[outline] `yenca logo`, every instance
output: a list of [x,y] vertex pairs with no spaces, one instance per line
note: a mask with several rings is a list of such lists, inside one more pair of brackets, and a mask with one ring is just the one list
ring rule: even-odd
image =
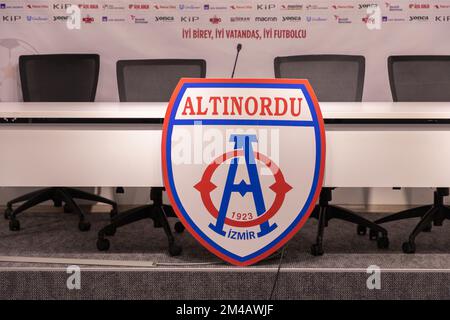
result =
[[165,118],[163,130],[162,155],[164,183],[175,212],[186,227],[200,243],[222,259],[236,265],[247,265],[255,263],[282,247],[303,225],[313,210],[322,185],[325,154],[324,126],[317,101],[308,80],[253,79],[181,79],[173,94]]

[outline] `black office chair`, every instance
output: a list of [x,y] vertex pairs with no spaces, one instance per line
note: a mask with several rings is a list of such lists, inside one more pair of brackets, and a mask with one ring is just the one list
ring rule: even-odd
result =
[[[57,54],[53,55],[28,55],[19,57],[19,68],[24,102],[93,102],[95,98],[99,71],[99,56],[95,54]],[[65,203],[65,212],[70,211],[79,214],[79,231],[86,231],[90,230],[90,224],[85,218],[85,214],[73,199],[81,199],[109,204],[113,207],[111,214],[117,214],[117,203],[103,197],[72,188],[64,187],[51,187],[32,192],[19,197],[8,202],[4,217],[9,220],[9,227],[11,231],[20,231],[20,223],[15,216],[22,212],[45,201],[52,200],[57,207]],[[13,204],[24,202],[14,210]]]
[[[361,56],[337,55],[304,55],[300,56],[278,57],[274,59],[275,76],[278,78],[303,78],[309,80],[320,102],[357,102],[362,100],[365,70],[365,58]],[[366,233],[366,228],[372,229],[371,235],[373,239],[377,239],[378,248],[388,248],[389,242],[387,235],[387,231],[376,224],[364,218],[359,216],[347,209],[329,204],[332,199],[332,192],[333,188],[328,187],[324,187],[321,192],[318,204],[314,210],[311,216],[319,220],[316,243],[312,245],[311,250],[312,255],[318,256],[323,254],[323,236],[325,227],[328,225],[328,221],[334,218],[347,221],[358,225],[358,233],[362,235]]]
[[[388,64],[389,78],[393,101],[398,102],[446,102],[450,101],[450,56],[392,56],[388,58]],[[410,235],[408,241],[403,244],[402,248],[404,253],[414,253],[416,249],[415,243],[415,239],[420,232],[430,232],[433,224],[440,227],[445,219],[450,219],[450,207],[444,204],[444,197],[449,195],[449,188],[439,186],[434,192],[434,204],[408,209],[380,219],[374,222],[379,224],[398,220],[421,217],[421,220]]]
[[[202,60],[172,59],[158,59],[156,60],[123,60],[117,62],[117,77],[120,101],[125,102],[168,102],[174,89],[181,77],[202,78],[206,77],[206,61]],[[176,244],[166,217],[176,217],[172,206],[163,204],[162,194],[165,189],[162,187],[152,187],[150,191],[150,198],[154,204],[141,206],[122,213],[113,218],[111,223],[102,229],[98,235],[97,248],[101,251],[109,250],[110,244],[106,236],[111,236],[115,234],[117,228],[144,219],[149,218],[153,220],[155,227],[163,227],[169,242],[169,252],[171,256],[180,255],[182,248]],[[175,225],[175,231],[180,232],[184,231],[184,227],[179,221]]]

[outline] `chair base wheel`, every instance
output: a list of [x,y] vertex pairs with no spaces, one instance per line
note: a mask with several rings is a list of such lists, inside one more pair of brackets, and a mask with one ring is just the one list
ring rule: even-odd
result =
[[169,245],[169,252],[170,256],[176,256],[180,255],[182,251],[182,247],[177,245],[177,244],[174,243],[174,244]]
[[108,239],[103,238],[99,238],[101,239],[98,239],[96,245],[98,250],[101,251],[108,251],[110,247],[110,243]]
[[415,245],[414,243],[408,242],[404,242],[402,246],[402,249],[404,253],[410,254],[415,253],[416,250]]
[[366,235],[367,231],[367,228],[365,226],[359,225],[357,227],[357,234],[361,236],[362,236]]
[[9,219],[12,213],[12,209],[10,208],[6,208],[4,213],[4,217],[6,220],[10,220]]
[[313,244],[311,247],[311,251],[310,251],[313,256],[322,256],[324,253],[324,251],[322,246],[317,244]]
[[158,217],[154,217],[156,218],[153,218],[153,227],[156,228],[161,228],[163,227],[161,222]]
[[373,241],[377,240],[379,235],[378,236],[378,232],[374,230],[370,230],[369,233],[369,239]]
[[114,236],[117,230],[118,229],[114,226],[110,225],[106,227],[102,230],[104,230],[104,234],[107,236]]
[[90,230],[91,224],[88,222],[84,221],[80,221],[78,227],[80,231],[85,232]]
[[[443,220],[435,220],[433,223],[434,226],[442,226],[443,224]],[[431,224],[430,227],[431,229]]]
[[9,230],[12,231],[20,231],[20,222],[17,220],[10,220],[9,223]]
[[174,228],[174,229],[176,233],[183,233],[183,232],[185,229],[184,225],[180,222],[179,221],[175,223]]
[[388,249],[389,247],[389,238],[386,236],[382,236],[377,239],[377,247],[380,249]]

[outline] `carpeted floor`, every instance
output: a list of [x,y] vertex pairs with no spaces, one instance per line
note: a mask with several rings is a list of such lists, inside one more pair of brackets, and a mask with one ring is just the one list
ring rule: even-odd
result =
[[[77,217],[71,214],[57,213],[48,214],[28,213],[20,217],[21,229],[18,233],[8,230],[8,221],[0,219],[0,255],[82,258],[105,259],[146,260],[160,263],[172,263],[176,266],[185,263],[220,263],[220,260],[203,248],[187,231],[182,234],[175,234],[178,242],[183,248],[183,253],[177,257],[169,257],[167,250],[167,241],[162,229],[154,228],[151,220],[138,222],[119,229],[114,237],[110,237],[111,247],[108,252],[99,252],[96,248],[97,231],[108,222],[108,214],[91,214],[88,219],[92,224],[91,230],[85,233],[77,230]],[[314,257],[309,254],[310,245],[314,242],[317,225],[316,219],[311,219],[289,243],[283,263],[283,267],[318,268],[367,268],[368,265],[375,264],[383,268],[450,268],[450,249],[449,224],[439,227],[434,227],[432,233],[422,233],[417,239],[417,253],[412,255],[402,254],[401,246],[417,222],[417,219],[386,224],[390,240],[390,248],[386,250],[377,249],[376,242],[370,241],[367,236],[358,236],[354,225],[333,219],[326,230],[324,247],[325,255],[321,257]],[[270,261],[262,262],[256,266],[263,267],[276,266],[278,262],[277,258]],[[0,263],[0,267],[25,265],[29,268],[30,264]],[[365,215],[372,220],[381,216],[377,214]],[[169,219],[172,224],[176,219]]]
[[[158,264],[156,268],[131,270],[92,266],[84,270],[107,272],[95,272],[85,276],[90,279],[90,289],[80,293],[57,290],[50,285],[43,291],[30,291],[26,283],[33,280],[42,283],[55,283],[68,277],[61,265],[26,263],[0,262],[0,298],[77,298],[81,299],[104,298],[109,299],[126,298],[203,299],[207,298],[242,299],[254,298],[265,299],[270,291],[279,262],[278,256],[249,268],[236,268],[223,263],[196,242],[188,232],[176,235],[178,242],[183,248],[183,253],[177,257],[170,257],[167,252],[167,241],[162,229],[155,229],[151,221],[142,221],[119,229],[114,237],[110,237],[111,247],[108,252],[98,252],[96,248],[97,231],[108,222],[109,216],[105,214],[90,214],[89,219],[92,224],[91,231],[84,233],[77,230],[77,216],[62,213],[50,214],[27,213],[20,217],[21,231],[12,233],[8,228],[8,221],[0,219],[0,256],[19,256],[152,261]],[[418,220],[413,220],[387,224],[391,247],[387,250],[378,250],[374,241],[357,235],[355,226],[341,221],[331,221],[326,231],[324,248],[326,254],[320,258],[309,255],[309,248],[314,241],[317,224],[316,220],[310,220],[300,232],[289,242],[283,263],[275,297],[295,299],[384,298],[450,298],[450,249],[449,224],[439,227],[434,227],[431,233],[423,233],[417,239],[417,254],[407,255],[402,253],[401,246]],[[391,288],[383,292],[368,291],[364,283],[368,276],[365,271],[370,265],[379,266],[384,273],[385,288]],[[131,282],[148,283],[144,292],[126,291]],[[38,273],[44,270],[55,271],[54,275]],[[374,220],[381,215],[371,214],[366,216]],[[233,284],[239,285],[239,289],[226,287]],[[104,290],[111,285],[116,286],[114,290]],[[177,272],[177,279],[173,279],[173,272]]]

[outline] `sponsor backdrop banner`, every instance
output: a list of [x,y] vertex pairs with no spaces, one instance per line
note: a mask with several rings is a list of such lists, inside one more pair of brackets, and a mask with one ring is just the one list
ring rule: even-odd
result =
[[[22,1],[0,0],[0,101],[22,101],[17,67],[18,57],[23,54],[44,53],[97,53],[101,55],[101,65],[97,101],[118,101],[115,65],[118,59],[170,58],[201,58],[207,60],[207,77],[229,77],[232,70],[237,44],[243,45],[235,76],[249,78],[266,78],[274,76],[273,61],[276,56],[308,54],[357,54],[366,56],[366,74],[363,100],[368,101],[391,101],[386,60],[389,55],[412,54],[450,54],[450,0],[424,1],[362,1],[216,1],[152,1],[138,0],[120,1],[80,0],[40,1],[36,0]],[[430,200],[429,191],[417,191],[395,192],[388,190],[378,193],[356,190],[345,191],[341,187],[336,194],[336,202],[351,203],[418,203]],[[148,197],[147,190],[140,190],[138,196],[132,192],[126,192],[126,203],[146,201]],[[4,189],[2,195],[1,202],[17,194],[13,189]]]
[[[93,52],[101,55],[101,67],[97,101],[118,101],[115,71],[115,62],[120,59],[157,58],[204,58],[207,62],[207,77],[228,77],[231,73],[237,42],[243,46],[235,77],[273,77],[273,59],[277,56],[304,54],[360,54],[366,57],[366,83],[364,93],[364,101],[382,101],[391,100],[386,65],[387,56],[394,54],[450,54],[450,1],[220,1],[147,1],[143,0],[123,1],[78,0],[74,1],[20,1],[0,0],[0,101],[21,101],[21,96],[18,81],[17,61],[20,54],[43,53],[64,53]],[[68,15],[67,10],[73,4],[80,8],[80,25],[69,25],[74,13]]]

